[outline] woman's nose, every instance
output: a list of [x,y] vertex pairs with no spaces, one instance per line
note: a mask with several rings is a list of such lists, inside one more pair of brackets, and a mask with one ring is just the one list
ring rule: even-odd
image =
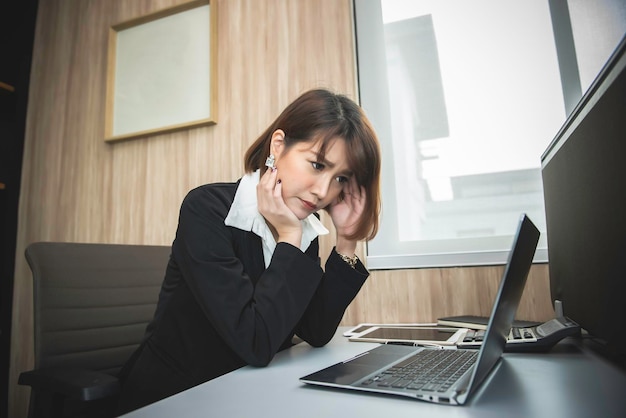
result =
[[315,182],[311,191],[316,197],[320,200],[324,199],[327,195],[330,187],[330,180],[323,176]]

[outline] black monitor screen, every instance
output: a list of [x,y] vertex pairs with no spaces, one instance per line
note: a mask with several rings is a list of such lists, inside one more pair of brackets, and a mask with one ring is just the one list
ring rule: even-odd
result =
[[626,334],[623,330],[626,317],[626,41],[623,40],[542,157],[542,172],[546,217],[551,295],[553,300],[561,300],[564,314],[577,322],[621,361],[626,357]]

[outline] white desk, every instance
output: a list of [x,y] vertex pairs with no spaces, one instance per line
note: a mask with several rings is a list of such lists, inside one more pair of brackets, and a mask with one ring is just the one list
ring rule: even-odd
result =
[[487,381],[466,406],[443,406],[401,397],[368,394],[363,392],[313,387],[299,383],[299,378],[317,370],[348,358],[375,346],[369,343],[349,342],[341,336],[341,327],[334,339],[324,348],[312,348],[304,342],[278,354],[267,368],[257,368],[248,366],[153,404],[127,414],[127,418],[248,417],[324,418],[329,417],[430,417],[555,417],[626,417],[626,373],[614,367],[589,351],[582,351],[573,343],[561,343],[548,354],[530,354],[506,353],[495,374]]

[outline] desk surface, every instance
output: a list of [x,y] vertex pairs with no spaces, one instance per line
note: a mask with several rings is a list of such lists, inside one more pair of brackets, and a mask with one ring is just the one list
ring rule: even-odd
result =
[[248,366],[128,414],[127,418],[156,417],[278,417],[301,418],[407,416],[444,417],[622,417],[626,416],[626,374],[589,351],[579,349],[575,342],[562,342],[547,354],[505,353],[496,371],[465,406],[438,405],[407,398],[309,386],[299,382],[300,377],[348,358],[376,346],[372,343],[350,342],[340,334],[344,329],[340,328],[333,340],[324,348],[312,348],[304,342],[277,354],[268,367],[258,368]]

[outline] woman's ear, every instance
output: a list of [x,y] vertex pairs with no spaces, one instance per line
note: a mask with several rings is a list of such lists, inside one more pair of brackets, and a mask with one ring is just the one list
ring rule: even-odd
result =
[[275,156],[277,159],[283,151],[285,147],[285,134],[283,130],[279,129],[273,132],[270,143],[270,154]]

